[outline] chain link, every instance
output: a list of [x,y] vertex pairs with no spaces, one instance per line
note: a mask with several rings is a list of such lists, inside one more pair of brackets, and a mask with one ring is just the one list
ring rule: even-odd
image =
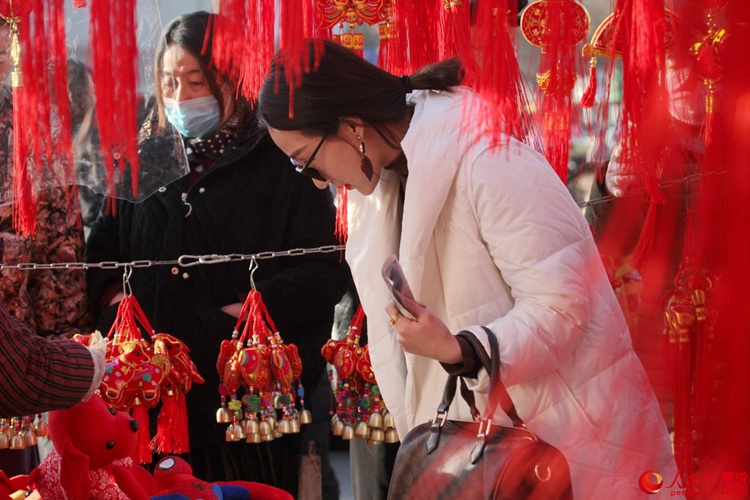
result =
[[136,268],[141,268],[164,265],[172,266],[191,267],[197,265],[270,259],[282,257],[329,253],[345,250],[345,245],[330,245],[314,248],[300,248],[277,252],[268,251],[255,254],[236,254],[219,255],[215,254],[205,255],[183,255],[175,260],[160,261],[144,260],[137,260],[129,262],[105,261],[94,263],[75,262],[71,263],[36,263],[0,264],[0,270],[11,269],[19,270],[74,269],[116,269],[129,267]]

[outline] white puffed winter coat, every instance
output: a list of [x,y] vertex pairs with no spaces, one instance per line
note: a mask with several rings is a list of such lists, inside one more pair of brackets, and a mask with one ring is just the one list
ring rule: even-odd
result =
[[[381,276],[381,267],[388,254],[397,255],[414,294],[455,333],[470,329],[488,346],[481,324],[488,327],[499,339],[502,380],[528,428],[562,451],[570,464],[575,498],[646,498],[638,485],[641,475],[653,470],[669,481],[677,474],[668,432],[645,371],[632,348],[628,329],[581,211],[545,159],[531,147],[514,141],[493,148],[478,132],[463,128],[465,112],[482,105],[468,89],[458,88],[453,92],[420,91],[408,96],[415,108],[409,129],[401,144],[410,168],[402,197],[402,179],[394,172],[384,170],[373,194],[365,197],[354,191],[349,196],[349,237],[346,253],[367,318],[370,352],[377,381],[401,436],[417,425],[434,417],[448,375],[437,361],[403,352],[389,328],[385,308],[391,298]],[[467,406],[456,397],[448,418],[471,421]],[[488,377],[482,369],[474,389],[486,393]],[[511,424],[508,418],[498,410],[496,423]]]

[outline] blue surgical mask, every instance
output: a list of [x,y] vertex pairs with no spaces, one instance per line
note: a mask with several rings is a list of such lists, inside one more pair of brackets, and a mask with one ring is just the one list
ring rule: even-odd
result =
[[182,136],[193,138],[200,138],[205,137],[216,131],[219,127],[220,110],[218,100],[212,95],[210,95],[179,102],[173,99],[164,98],[165,113],[168,120]]

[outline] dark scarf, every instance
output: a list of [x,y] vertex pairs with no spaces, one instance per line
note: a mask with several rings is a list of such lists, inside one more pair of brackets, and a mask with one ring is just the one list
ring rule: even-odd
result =
[[238,107],[230,119],[212,136],[201,138],[187,138],[188,157],[194,154],[199,156],[212,162],[219,158],[223,153],[226,147],[238,136],[242,129],[241,120],[243,114]]

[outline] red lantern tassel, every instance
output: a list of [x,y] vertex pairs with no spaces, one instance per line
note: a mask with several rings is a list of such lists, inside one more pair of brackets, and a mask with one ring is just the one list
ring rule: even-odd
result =
[[348,189],[344,186],[338,188],[338,201],[336,213],[335,233],[341,245],[347,242],[348,236],[348,223],[347,219],[348,215]]
[[476,115],[472,116],[473,110],[467,110],[466,115],[476,122],[485,123],[495,140],[503,134],[522,139],[528,130],[521,111],[529,108],[523,87],[525,79],[522,74],[516,56],[515,48],[508,31],[508,24],[504,15],[498,15],[494,2],[484,1],[476,5],[476,25],[473,33],[472,46],[476,48],[477,64],[474,69],[468,67],[463,84],[473,87],[489,105],[487,116]]
[[150,442],[149,427],[149,418],[148,411],[143,404],[138,403],[131,406],[131,416],[138,423],[137,440],[136,447],[131,457],[135,462],[141,464],[150,463],[152,459],[151,452],[149,446]]
[[189,449],[188,419],[185,394],[180,391],[173,388],[163,393],[162,400],[162,406],[157,421],[157,427],[156,434],[149,446],[151,450],[160,454],[179,453],[187,453]]
[[591,57],[589,77],[587,86],[580,100],[579,105],[583,108],[590,108],[594,106],[597,88],[597,61],[595,57]]
[[[138,53],[136,41],[135,0],[120,0],[113,2],[106,0],[95,0],[91,2],[90,13],[89,40],[97,40],[91,47],[91,56],[93,64],[92,77],[96,90],[96,101],[95,108],[100,140],[101,153],[103,158],[107,177],[105,181],[113,193],[115,182],[122,179],[122,175],[129,165],[133,198],[137,198],[138,191],[139,171],[137,144],[137,99],[136,94],[138,58]],[[114,174],[117,166],[120,175]]]

